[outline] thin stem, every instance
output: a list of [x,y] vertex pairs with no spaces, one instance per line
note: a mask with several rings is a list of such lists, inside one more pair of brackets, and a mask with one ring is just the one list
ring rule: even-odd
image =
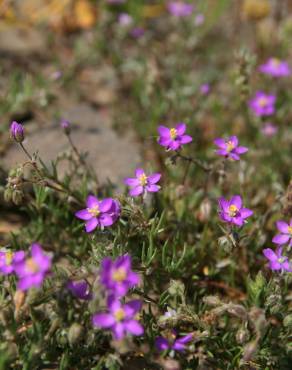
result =
[[195,158],[188,156],[183,155],[179,152],[176,152],[176,157],[179,158],[180,158],[196,165],[206,172],[211,172],[213,169],[214,168],[203,163],[199,160]]
[[81,165],[83,165],[86,170],[87,174],[91,177],[94,177],[94,179],[98,185],[98,179],[96,175],[97,174],[92,175],[92,172],[88,166],[86,162],[83,158],[79,152],[72,139],[70,134],[66,135],[70,144],[79,161]]
[[33,161],[33,158],[27,150],[22,143],[21,141],[19,144],[22,149],[26,155],[30,160],[31,161]]

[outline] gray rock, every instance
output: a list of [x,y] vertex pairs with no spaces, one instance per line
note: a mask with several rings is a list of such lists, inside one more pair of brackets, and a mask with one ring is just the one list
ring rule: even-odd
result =
[[[123,179],[128,176],[132,176],[134,170],[141,160],[138,143],[135,140],[133,132],[127,131],[125,135],[119,135],[111,126],[111,121],[108,115],[85,104],[79,104],[64,112],[63,117],[72,123],[72,138],[79,151],[88,152],[87,162],[94,169],[101,183],[105,183],[109,179],[121,188]],[[25,125],[27,134],[24,144],[27,149],[32,153],[37,151],[46,164],[55,159],[58,153],[69,149],[68,141],[59,124],[55,122],[41,127],[32,122]],[[2,160],[5,168],[9,168],[25,161],[26,157],[18,146],[13,144],[8,150]],[[66,167],[60,168],[64,174]]]

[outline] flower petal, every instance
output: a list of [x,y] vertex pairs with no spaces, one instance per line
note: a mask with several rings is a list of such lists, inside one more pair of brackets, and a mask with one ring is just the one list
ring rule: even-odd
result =
[[100,327],[103,328],[107,328],[111,327],[115,324],[115,320],[113,316],[111,314],[103,313],[99,313],[101,314],[97,314],[93,315],[92,321],[94,326]]
[[99,201],[95,196],[91,195],[90,195],[87,197],[86,204],[88,208],[93,208],[99,205]]
[[130,189],[129,194],[130,196],[134,197],[138,196],[142,194],[144,190],[143,186],[137,186],[137,187]]
[[180,139],[180,143],[183,144],[187,144],[193,141],[193,138],[189,135],[183,135]]
[[86,222],[85,227],[87,233],[91,232],[97,227],[99,223],[97,218],[95,217],[91,219]]
[[140,182],[137,178],[126,178],[124,181],[125,184],[129,186],[137,186],[141,183]]
[[288,223],[287,223],[284,221],[280,220],[276,222],[276,225],[278,229],[281,233],[288,234],[289,232],[289,227]]
[[183,123],[178,123],[175,127],[176,130],[178,135],[180,136],[184,134],[186,130],[186,124],[182,122]]
[[112,206],[113,200],[112,198],[107,198],[103,200],[99,203],[99,209],[101,212],[105,212],[109,211]]
[[288,242],[290,238],[290,236],[286,234],[277,234],[277,235],[273,237],[272,242],[276,244],[280,244],[280,245],[284,244]]
[[253,211],[249,209],[245,208],[243,208],[240,210],[240,214],[243,219],[250,217],[252,214],[253,216]]
[[160,180],[161,176],[161,174],[159,173],[155,173],[148,176],[148,183],[151,184],[155,184]]
[[242,200],[241,196],[237,195],[236,195],[232,197],[230,201],[231,206],[232,205],[234,205],[239,209],[241,209],[242,205]]
[[214,144],[220,148],[222,149],[226,149],[226,143],[224,139],[222,138],[217,138],[214,140]]
[[92,214],[91,214],[86,210],[88,209],[82,209],[84,210],[77,211],[75,214],[76,217],[82,220],[85,220],[86,221],[92,218]]
[[166,339],[162,337],[157,337],[159,338],[156,338],[155,342],[155,346],[158,351],[164,351],[168,349],[169,348],[169,344],[167,340],[168,339]]
[[277,260],[277,256],[275,252],[270,248],[266,248],[268,249],[264,249],[263,252],[264,256],[270,261],[275,261]]
[[169,128],[162,125],[161,124],[158,128],[158,133],[159,131],[160,136],[167,138],[171,137],[170,136],[170,130]]
[[146,188],[147,191],[150,192],[157,192],[159,191],[161,187],[157,185],[147,185]]
[[143,327],[138,321],[134,320],[129,320],[125,322],[124,325],[127,331],[132,334],[138,336],[142,335],[144,333],[144,329]]

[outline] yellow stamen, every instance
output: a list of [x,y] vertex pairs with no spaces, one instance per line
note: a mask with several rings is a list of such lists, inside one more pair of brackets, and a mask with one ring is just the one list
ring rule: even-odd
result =
[[125,317],[125,311],[121,308],[119,309],[116,311],[115,310],[114,316],[117,322],[118,321],[122,321]]
[[229,216],[231,217],[235,217],[239,210],[235,205],[230,205],[229,208]]
[[176,139],[177,135],[177,130],[175,128],[171,128],[170,131],[170,136],[172,140]]
[[113,280],[117,282],[121,282],[125,280],[127,275],[127,273],[125,269],[126,268],[121,267],[119,268],[113,272],[112,277]]
[[145,186],[147,183],[147,176],[145,174],[141,174],[143,175],[139,176],[139,179],[141,186]]
[[13,252],[9,251],[5,253],[5,261],[6,265],[11,265],[14,253],[13,255]]
[[288,229],[288,233],[292,235],[292,226],[289,226]]
[[227,151],[230,152],[235,148],[235,146],[233,142],[232,141],[228,141],[227,144]]
[[271,60],[273,66],[277,66],[276,67],[280,65],[281,61],[280,60],[276,58],[272,58],[272,62]]
[[91,208],[87,208],[87,211],[94,217],[95,217],[99,216],[100,212],[98,205],[95,205],[95,206]]
[[265,107],[268,103],[268,101],[266,97],[261,97],[258,102],[259,106],[261,107]]
[[26,266],[27,270],[28,270],[33,273],[34,273],[38,272],[39,268],[35,261],[34,262],[33,258],[29,258],[26,262]]

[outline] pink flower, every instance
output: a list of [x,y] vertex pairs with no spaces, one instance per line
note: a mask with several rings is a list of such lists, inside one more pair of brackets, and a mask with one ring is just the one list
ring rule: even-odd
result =
[[243,146],[238,146],[238,139],[236,136],[232,136],[225,140],[222,138],[218,138],[214,140],[215,145],[219,148],[216,152],[218,155],[226,157],[236,161],[240,159],[240,155],[246,153],[249,149]]
[[23,251],[11,252],[13,251],[0,251],[0,272],[5,275],[6,275],[10,274],[14,272],[14,264],[18,262],[23,260],[25,256],[25,252]]
[[200,92],[202,95],[206,95],[209,94],[210,90],[210,85],[207,83],[203,84],[200,86]]
[[274,271],[278,271],[279,270],[283,271],[292,272],[292,268],[289,262],[288,257],[282,255],[282,247],[278,247],[280,248],[277,248],[276,252],[269,248],[263,250],[263,253],[265,256],[269,261],[269,268]]
[[253,99],[250,100],[249,105],[252,110],[256,116],[260,117],[263,116],[268,116],[274,114],[275,110],[275,107],[274,107],[276,99],[276,96],[267,94],[261,91],[258,91]]
[[219,211],[219,215],[222,221],[241,227],[244,224],[245,220],[253,214],[253,211],[249,209],[245,208],[242,207],[242,198],[238,195],[236,195],[232,197],[230,201],[227,200],[222,197],[218,199]]
[[107,257],[103,259],[101,263],[100,278],[101,282],[112,295],[113,293],[116,297],[126,295],[129,289],[132,288],[138,284],[140,280],[138,274],[132,271],[131,264],[131,257],[128,255],[124,255],[119,257],[114,261]]
[[290,247],[291,245],[292,247],[292,219],[291,219],[289,224],[286,222],[281,220],[276,222],[277,227],[280,232],[280,233],[273,237],[272,242],[276,244],[281,245],[288,243]]
[[161,336],[156,338],[155,343],[155,345],[158,351],[163,351],[172,349],[173,350],[180,352],[184,351],[186,348],[186,344],[190,342],[193,338],[193,335],[191,334],[186,335],[181,337],[177,339],[177,334],[175,330],[172,331],[172,336],[171,340],[169,340]]
[[176,128],[170,128],[163,126],[162,125],[158,127],[159,136],[158,143],[162,146],[166,147],[167,150],[177,151],[178,150],[184,145],[189,143],[193,140],[191,136],[185,134],[186,129],[186,125],[183,123],[179,123],[174,127]]
[[270,137],[274,136],[278,131],[278,127],[275,125],[269,122],[265,124],[264,125],[261,129],[261,131],[265,136]]
[[271,58],[267,60],[267,62],[259,67],[259,71],[265,74],[266,74],[270,75],[274,77],[285,77],[290,76],[291,72],[291,70],[287,62],[279,60],[280,59],[275,58]]
[[185,17],[191,15],[193,11],[193,5],[186,3],[182,1],[177,0],[175,1],[169,1],[167,5],[168,10],[173,16],[180,17]]
[[129,195],[133,197],[137,197],[137,196],[145,194],[148,192],[152,193],[153,192],[157,192],[160,190],[160,186],[156,184],[160,179],[161,178],[161,174],[159,173],[155,173],[147,176],[142,168],[137,168],[135,172],[136,177],[134,178],[127,178],[124,180],[125,184],[129,186],[131,188],[129,192]]
[[103,228],[108,227],[114,224],[117,220],[120,214],[120,207],[119,202],[111,198],[107,198],[101,201],[92,195],[88,195],[86,203],[87,208],[81,210],[75,213],[75,216],[80,219],[85,221],[85,228],[88,233],[93,231],[97,227]]
[[35,243],[31,247],[31,253],[29,257],[19,260],[14,263],[14,268],[15,272],[18,277],[19,281],[17,286],[19,290],[25,291],[33,287],[40,288],[43,282],[43,281],[50,271],[52,263],[51,262],[51,257],[44,253],[40,245]]
[[109,297],[107,305],[108,305],[108,312],[104,313],[98,313],[93,316],[93,325],[97,327],[111,330],[115,339],[120,340],[124,338],[127,333],[131,334],[135,336],[141,336],[144,332],[144,330],[140,323],[135,318],[138,312],[141,308],[141,300],[135,300],[131,301],[124,305],[117,299],[113,297]]

